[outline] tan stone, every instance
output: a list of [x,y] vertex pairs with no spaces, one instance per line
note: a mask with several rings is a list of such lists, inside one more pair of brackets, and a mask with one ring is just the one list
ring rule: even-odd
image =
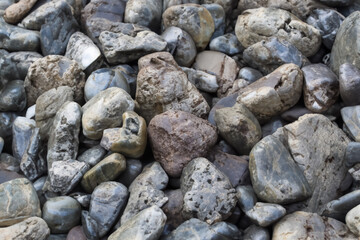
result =
[[6,22],[11,24],[15,24],[21,21],[27,14],[35,4],[38,1],[36,0],[20,0],[20,1],[16,3],[11,5],[5,10],[4,19]]
[[27,240],[46,240],[50,234],[50,230],[47,225],[45,221],[41,218],[37,217],[31,217],[23,221],[13,225],[5,228],[0,228],[0,233],[1,239],[22,240],[26,239]]

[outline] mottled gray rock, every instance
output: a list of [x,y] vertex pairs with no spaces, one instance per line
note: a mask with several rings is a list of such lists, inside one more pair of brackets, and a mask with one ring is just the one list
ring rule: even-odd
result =
[[124,112],[129,111],[133,111],[135,106],[134,100],[131,97],[127,92],[120,88],[112,87],[100,92],[91,99],[82,107],[83,113],[82,121],[83,133],[86,137],[95,140],[99,140],[102,136],[103,130],[110,128],[118,127],[122,125],[122,116]]
[[66,233],[72,228],[78,225],[80,221],[81,207],[79,203],[74,199],[70,197],[66,196],[62,196],[60,197],[56,197],[48,199],[44,205],[42,211],[42,217],[46,222],[50,229],[52,234],[62,233]]
[[259,71],[255,69],[248,67],[244,67],[242,68],[241,68],[238,74],[238,78],[244,79],[250,83],[252,83],[259,79],[263,77],[263,74]]
[[341,7],[348,6],[352,4],[353,4],[354,0],[318,0],[322,3],[323,3],[328,6],[335,7]]
[[207,92],[212,93],[216,92],[218,90],[219,86],[217,83],[217,77],[214,75],[200,70],[196,70],[191,68],[182,67],[182,69],[187,75],[189,81],[193,84],[200,90]]
[[0,169],[12,172],[19,172],[20,168],[20,162],[15,158],[11,155],[7,153],[4,152],[0,154]]
[[103,159],[104,156],[106,155],[107,151],[99,145],[93,147],[88,149],[81,154],[77,159],[78,161],[87,163],[90,167],[92,167],[94,166]]
[[126,169],[120,176],[117,180],[119,182],[123,184],[127,187],[129,187],[131,184],[142,171],[143,167],[143,165],[141,161],[137,159],[128,159],[126,163]]
[[200,5],[204,7],[205,7],[210,13],[213,19],[215,28],[210,40],[211,40],[217,37],[222,36],[225,32],[226,24],[225,22],[226,18],[224,8],[216,2],[215,3],[211,3],[211,1],[207,1],[207,3],[205,4]]
[[300,67],[300,68],[310,62],[295,46],[283,39],[279,40],[277,37],[272,37],[267,39],[260,41],[252,45],[245,49],[243,53],[243,59],[249,66],[259,70],[265,75],[270,73],[282,65],[288,63],[293,63]]
[[138,70],[137,66],[131,66],[127,64],[121,64],[114,67],[112,68],[114,69],[120,73],[126,80],[130,88],[130,94],[132,98],[135,98],[136,89],[136,85]]
[[167,46],[170,52],[174,57],[175,61],[181,66],[190,67],[194,60],[196,56],[197,52],[195,44],[191,36],[185,31],[178,27],[172,26],[166,29],[160,36],[167,42]]
[[351,192],[344,195],[338,199],[331,201],[327,203],[322,212],[321,215],[333,218],[343,222],[345,221],[345,217],[348,212],[353,208],[360,204],[360,190],[356,190]]
[[237,186],[236,189],[236,195],[238,200],[238,204],[243,212],[247,212],[248,211],[254,207],[257,201],[257,198],[253,189],[252,186],[248,185],[246,186]]
[[346,215],[346,224],[347,226],[350,230],[353,233],[357,236],[359,237],[360,235],[360,231],[359,222],[360,224],[359,217],[360,205],[357,205],[357,206],[350,210]]
[[50,230],[44,220],[38,217],[31,217],[23,221],[13,225],[5,228],[0,228],[0,234],[3,239],[22,240],[20,239],[33,240],[46,240],[50,234]]
[[20,80],[15,80],[8,82],[0,91],[0,111],[11,111],[18,112],[23,110],[26,106],[26,97],[24,85],[24,82]]
[[126,2],[126,5],[124,19],[124,23],[130,23],[137,24],[143,26],[148,27],[154,31],[159,31],[160,27],[162,12],[162,0],[130,0]]
[[101,47],[104,54],[108,62],[111,64],[127,63],[138,59],[141,57],[154,52],[160,52],[166,50],[167,42],[160,36],[153,32],[149,31],[142,31],[135,34],[135,36],[125,35],[127,34],[105,31],[100,34],[99,39],[101,43]]
[[286,209],[280,205],[276,204],[266,203],[257,202],[254,207],[245,213],[247,217],[248,217],[256,224],[262,227],[266,227],[276,222],[286,214]]
[[155,205],[150,207],[143,210],[123,224],[113,233],[109,236],[108,240],[127,239],[133,239],[138,238],[146,240],[154,240],[159,239],[164,227],[167,217],[159,207]]
[[188,163],[183,170],[181,177],[181,190],[184,196],[184,202],[182,214],[185,219],[189,219],[195,217],[210,224],[224,220],[230,216],[237,202],[235,189],[231,185],[231,184],[227,177],[205,158],[196,158]]
[[130,195],[128,202],[124,211],[121,217],[121,226],[127,222],[132,220],[130,219],[143,210],[152,206],[162,207],[169,199],[165,196],[165,193],[161,190],[165,189],[168,183],[169,179],[165,172],[162,168],[159,163],[155,162],[150,165],[144,168],[143,172],[133,181],[129,187],[129,191]]
[[268,240],[272,239],[270,237],[269,231],[265,228],[260,227],[255,225],[252,225],[244,230],[243,240]]
[[340,95],[342,100],[347,106],[360,105],[360,97],[358,93],[359,93],[360,89],[360,71],[357,67],[353,65],[348,63],[345,63],[340,66],[339,73]]
[[65,102],[58,111],[55,117],[53,122],[53,126],[49,135],[47,158],[48,165],[48,169],[51,169],[53,162],[58,161],[65,161],[69,160],[76,159],[78,151],[79,139],[79,135],[81,123],[80,124],[82,112],[80,105],[74,102]]
[[346,133],[356,142],[360,142],[360,106],[354,106],[352,107],[345,107],[341,109],[341,113],[342,119],[344,123],[343,128]]
[[14,122],[12,126],[12,132],[13,136],[12,147],[13,156],[20,161],[22,157],[25,152],[30,141],[30,139],[36,124],[34,120],[28,119],[24,117],[17,117]]
[[85,173],[89,170],[89,166],[85,163],[74,160],[61,161],[55,161],[49,169],[49,173],[50,185],[52,192],[58,192],[62,195],[66,195],[72,191],[78,184]]
[[226,54],[231,56],[239,53],[243,52],[244,48],[238,40],[235,34],[231,33],[227,33],[227,34],[222,35],[212,39],[209,45],[210,50],[214,51],[218,51]]
[[348,167],[352,167],[354,165],[358,163],[360,163],[360,143],[356,142],[350,142],[347,147],[346,150],[344,158],[346,166]]

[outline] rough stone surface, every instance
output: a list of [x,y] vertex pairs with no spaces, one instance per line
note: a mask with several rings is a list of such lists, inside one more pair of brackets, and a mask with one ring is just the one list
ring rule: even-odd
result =
[[286,209],[280,205],[276,204],[265,203],[257,202],[253,208],[246,212],[246,216],[248,216],[253,222],[262,227],[266,227],[276,222],[286,214]]
[[239,53],[243,52],[244,48],[238,40],[235,34],[232,33],[228,33],[223,35],[212,39],[209,46],[210,50],[214,51],[218,51],[226,54],[231,56]]
[[20,161],[25,152],[30,141],[31,136],[35,127],[35,121],[24,117],[17,117],[13,123],[12,128],[13,139],[12,144],[12,148],[13,156]]
[[341,109],[341,116],[344,123],[343,128],[350,138],[357,142],[360,142],[360,106],[355,106],[351,107],[345,107]]
[[22,20],[34,5],[37,1],[38,0],[21,0],[14,4],[13,4],[7,8],[6,7],[5,13],[3,17],[6,22],[11,24],[15,24]]
[[359,225],[360,223],[359,218],[360,204],[349,211],[346,215],[346,224],[347,226],[350,230],[353,233],[357,236],[359,237],[360,235],[360,229]]
[[22,240],[24,239],[29,240],[46,240],[50,234],[50,230],[44,220],[38,217],[31,217],[21,222],[5,228],[0,228],[0,234],[3,239]]
[[107,151],[99,145],[97,145],[93,147],[88,149],[81,154],[77,159],[79,161],[87,163],[88,165],[92,167],[94,166],[103,159],[104,156],[106,155]]
[[162,6],[162,0],[130,0],[126,2],[124,18],[124,23],[131,23],[136,24],[147,27],[155,31],[159,30],[160,22],[161,24]]
[[354,65],[347,63],[345,63],[340,66],[339,72],[339,76],[340,94],[342,100],[347,106],[360,105],[360,97],[358,93],[359,93],[360,89],[360,70],[356,67]]
[[344,195],[338,199],[331,201],[327,203],[323,210],[321,214],[323,216],[331,217],[343,222],[345,221],[345,217],[348,212],[355,207],[360,204],[360,190],[356,190]]

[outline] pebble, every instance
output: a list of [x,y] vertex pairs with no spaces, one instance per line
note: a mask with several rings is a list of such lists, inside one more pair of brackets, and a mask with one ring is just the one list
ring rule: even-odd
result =
[[76,226],[80,223],[81,207],[79,203],[74,199],[70,197],[66,196],[62,196],[60,197],[56,197],[48,199],[45,203],[42,209],[42,219],[44,219],[49,227],[52,234],[68,233],[72,228]]
[[219,36],[220,36],[224,35],[226,26],[225,21],[225,12],[223,7],[216,2],[215,3],[211,3],[209,0],[209,3],[204,4],[200,5],[204,7],[208,10],[211,15],[214,22],[214,31],[212,35],[210,40]]
[[24,117],[17,117],[13,123],[12,130],[13,135],[12,148],[13,156],[20,161],[25,152],[30,141],[31,136],[35,127],[35,121]]
[[344,158],[345,162],[345,164],[347,167],[351,167],[358,163],[360,163],[360,143],[356,142],[350,142],[347,147],[346,150]]
[[342,100],[346,106],[349,106],[360,105],[360,95],[359,97],[358,92],[360,89],[360,70],[355,66],[349,63],[345,63],[340,66],[339,71],[339,79],[340,95]]
[[127,187],[129,187],[131,184],[142,171],[143,167],[143,165],[141,161],[137,159],[128,159],[126,163],[126,165],[127,165],[125,170],[120,176],[118,179],[118,181]]
[[254,225],[251,225],[251,226],[245,229],[243,237],[244,240],[268,240],[272,239],[270,237],[269,231],[265,228]]
[[360,124],[360,106],[353,106],[351,107],[345,107],[341,109],[341,116],[344,123],[343,128],[343,129],[348,135],[351,139],[357,142],[360,142],[360,130],[359,126]]
[[215,75],[207,73],[207,72],[190,68],[183,67],[181,68],[187,75],[187,77],[190,82],[195,85],[196,88],[202,91],[210,93],[216,93],[219,87],[218,83],[217,82],[217,78]]
[[91,167],[95,166],[95,165],[103,159],[107,152],[106,150],[99,145],[97,145],[93,147],[88,149],[78,156],[77,160],[81,162],[85,162],[86,163]]
[[[12,172],[19,172],[20,168],[20,162],[15,158],[11,155],[7,153],[4,152],[0,154],[0,169]],[[0,140],[1,142],[1,138]]]
[[244,51],[244,48],[238,40],[235,34],[231,33],[227,33],[217,37],[213,37],[209,45],[210,50],[215,51],[221,52],[230,56],[240,53]]
[[346,224],[347,226],[350,230],[353,233],[358,237],[360,236],[359,217],[360,205],[357,205],[357,206],[351,209],[346,215]]
[[26,106],[26,97],[25,93],[24,82],[20,80],[15,80],[8,82],[0,91],[0,111],[11,111],[20,112],[24,110]]
[[161,24],[162,8],[162,0],[130,0],[126,2],[124,18],[124,23],[130,23],[137,24],[142,26],[147,27],[155,31],[159,30],[160,22]]
[[242,186],[237,186],[236,189],[236,196],[238,200],[238,204],[242,211],[246,213],[247,212],[253,208],[257,202],[257,198],[255,193],[251,185],[246,185]]
[[241,68],[238,74],[238,77],[236,78],[240,78],[245,80],[249,82],[250,83],[252,83],[259,79],[263,77],[263,74],[259,71],[253,68],[248,67],[245,67]]
[[276,222],[282,218],[286,213],[286,209],[280,205],[276,204],[257,202],[254,207],[245,213],[254,223],[262,227],[266,227]]
[[85,240],[87,239],[82,228],[82,226],[77,226],[73,228],[69,231],[69,232],[67,236],[66,240]]
[[50,234],[50,230],[44,220],[38,217],[30,217],[23,221],[8,227],[4,228],[0,228],[0,234],[3,239],[15,239],[40,240],[47,240]]
[[30,10],[35,4],[38,1],[36,0],[21,0],[16,3],[11,5],[7,8],[6,7],[5,13],[3,17],[6,22],[11,24],[15,24],[22,20]]

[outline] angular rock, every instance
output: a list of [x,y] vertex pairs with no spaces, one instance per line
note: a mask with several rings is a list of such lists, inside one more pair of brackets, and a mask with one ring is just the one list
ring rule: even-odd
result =
[[97,145],[93,147],[88,149],[81,154],[77,159],[78,161],[87,163],[90,167],[92,167],[94,166],[103,159],[104,156],[106,155],[107,151],[99,145]]
[[355,207],[360,204],[360,190],[356,190],[344,195],[338,199],[328,202],[320,215],[325,216],[333,218],[343,222],[345,221],[345,217],[348,212]]
[[344,130],[348,135],[350,137],[356,142],[360,142],[360,106],[355,106],[351,107],[345,107],[341,109],[341,116],[344,123],[343,128]]
[[160,27],[162,11],[162,0],[130,0],[126,2],[124,18],[124,23],[130,23],[137,24],[143,26],[148,27],[154,31],[158,31]]
[[35,4],[38,1],[36,0],[21,0],[14,4],[13,4],[7,8],[6,8],[4,16],[4,20],[8,23],[16,25],[15,24],[22,20]]
[[360,105],[360,97],[358,93],[359,93],[360,89],[360,71],[357,67],[353,65],[348,63],[345,63],[340,66],[339,72],[339,76],[340,94],[342,100],[347,106]]
[[236,196],[238,200],[238,204],[243,212],[247,212],[253,208],[257,202],[257,198],[253,189],[252,186],[248,185],[244,186],[237,186],[236,189]]
[[15,80],[8,82],[0,91],[0,111],[11,111],[18,112],[23,111],[26,106],[26,97],[24,85],[24,82],[20,80]]
[[187,75],[189,81],[193,84],[200,90],[207,92],[212,93],[216,92],[218,90],[219,86],[217,83],[217,78],[215,75],[207,73],[203,71],[199,70],[195,70],[191,68],[182,67],[182,69]]
[[350,142],[347,147],[346,150],[344,158],[346,167],[351,167],[356,164],[359,163],[360,163],[360,143],[356,142]]
[[23,239],[30,240],[46,240],[50,234],[50,230],[44,220],[38,217],[31,217],[23,221],[13,225],[5,228],[0,228],[0,234],[3,239],[8,239],[19,240]]
[[14,122],[12,128],[13,138],[12,145],[12,149],[13,155],[20,163],[20,161],[26,150],[30,141],[31,136],[35,127],[35,121],[24,117],[17,117]]
[[82,107],[83,111],[82,124],[84,137],[85,136],[90,139],[97,140],[101,138],[104,130],[108,128],[112,128],[121,126],[122,122],[122,116],[124,112],[129,111],[133,111],[135,106],[134,102],[130,95],[122,89],[116,87],[112,87],[100,92],[91,99]]
[[248,216],[253,222],[262,227],[266,227],[276,222],[286,214],[286,209],[280,205],[276,204],[265,203],[257,202],[254,207],[250,210],[246,212],[246,216]]
[[209,105],[193,84],[188,81],[187,76],[176,63],[170,53],[162,52],[147,55],[139,59],[139,72],[137,76],[136,101],[139,107],[139,114],[149,123],[154,116],[169,110],[179,110],[191,113],[199,117],[205,117],[209,111]]
[[210,50],[214,51],[218,51],[226,54],[231,56],[239,53],[243,52],[244,48],[238,40],[235,34],[232,33],[228,33],[223,35],[212,39],[209,46]]
[[353,233],[357,236],[359,237],[360,235],[360,231],[359,222],[360,224],[359,218],[360,204],[349,211],[346,215],[346,224],[347,226],[350,230]]

